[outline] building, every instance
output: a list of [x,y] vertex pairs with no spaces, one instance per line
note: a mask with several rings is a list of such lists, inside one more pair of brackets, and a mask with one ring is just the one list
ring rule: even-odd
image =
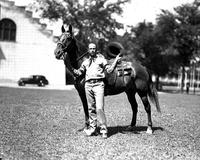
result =
[[[195,93],[196,91],[200,91],[200,61],[195,62],[197,63],[191,63],[189,67],[185,67],[184,78],[184,86],[183,88],[186,92],[187,91],[187,87],[189,87],[189,90],[191,93]],[[164,86],[172,86],[176,88],[177,90],[181,90],[181,86],[182,76],[182,68],[180,68],[177,76],[170,76],[160,77],[159,82]]]
[[41,23],[39,18],[34,18],[32,12],[27,10],[25,6],[18,6],[12,1],[4,0],[0,0],[0,81],[9,81],[16,82],[21,77],[26,77],[30,75],[37,74],[44,75],[49,81],[50,85],[66,85],[65,67],[62,61],[55,59],[54,52],[56,45],[54,41],[54,34],[52,30],[47,29],[47,25]]
[[[196,92],[194,91],[200,91],[200,62],[198,61],[196,62],[191,62],[190,66],[189,67],[185,67],[184,84],[184,89],[186,90],[188,85],[190,91],[194,93]],[[180,89],[181,85],[182,74],[182,68],[181,68],[179,73],[178,82],[178,86]]]

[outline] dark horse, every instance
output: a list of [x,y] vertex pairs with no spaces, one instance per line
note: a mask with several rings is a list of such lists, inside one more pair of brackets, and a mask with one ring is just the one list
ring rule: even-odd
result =
[[[106,74],[106,80],[105,95],[115,95],[120,93],[125,92],[131,105],[133,114],[131,124],[127,129],[132,129],[136,125],[136,121],[138,109],[138,105],[135,96],[137,92],[140,97],[147,113],[148,122],[147,133],[152,134],[152,126],[151,111],[151,107],[148,98],[149,97],[150,99],[156,106],[157,111],[160,112],[160,108],[158,98],[157,92],[154,86],[152,81],[151,76],[145,67],[137,63],[132,61],[133,62],[127,62],[131,70],[129,75],[124,75],[126,67],[123,71],[124,76],[119,76],[119,72],[116,68],[110,75]],[[76,69],[79,68],[84,59],[88,56],[86,47],[81,44],[73,35],[72,30],[71,24],[67,29],[62,28],[63,34],[62,34],[55,50],[55,55],[57,59],[63,59],[66,66],[69,71],[71,71],[72,67]],[[85,127],[89,126],[88,125],[89,114],[88,113],[88,107],[85,93],[84,84],[84,77],[80,77],[74,80],[74,85],[78,92],[82,102],[84,110],[85,116]]]

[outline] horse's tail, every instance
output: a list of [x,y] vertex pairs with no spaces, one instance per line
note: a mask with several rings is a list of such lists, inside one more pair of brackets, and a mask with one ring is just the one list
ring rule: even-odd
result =
[[160,112],[161,112],[159,101],[158,96],[157,89],[156,89],[154,84],[153,83],[151,76],[152,75],[148,72],[150,78],[149,81],[149,88],[148,95],[150,99],[156,106],[157,111]]

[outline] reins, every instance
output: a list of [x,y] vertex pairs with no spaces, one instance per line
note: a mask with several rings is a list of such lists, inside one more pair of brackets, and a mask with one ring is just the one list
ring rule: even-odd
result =
[[86,51],[86,52],[81,55],[81,56],[76,59],[78,61],[84,57],[84,56],[88,54],[88,51]]
[[[88,54],[88,51],[84,52],[81,56],[76,59],[76,61],[78,61],[84,57],[84,56]],[[67,51],[68,46],[67,46],[61,50],[64,52],[65,52],[66,49]],[[65,46],[62,42],[58,42],[57,44],[62,44],[60,45]]]

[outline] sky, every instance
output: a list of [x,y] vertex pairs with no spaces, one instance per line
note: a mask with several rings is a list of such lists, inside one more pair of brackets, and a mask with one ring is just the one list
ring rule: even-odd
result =
[[[172,11],[174,7],[179,6],[182,4],[189,3],[191,3],[195,0],[131,0],[131,2],[126,4],[127,5],[123,6],[124,12],[121,18],[120,16],[118,20],[126,25],[136,25],[136,24],[145,20],[148,22],[152,22],[155,23],[156,16],[160,13],[161,13],[160,9],[164,9]],[[33,0],[15,0],[17,5],[27,4]],[[112,1],[117,1],[115,0],[109,0]],[[81,1],[83,0],[79,0]]]
[[[186,3],[191,3],[195,1],[193,0],[131,0],[130,2],[123,6],[123,13],[121,16],[117,17],[118,21],[124,24],[126,29],[127,24],[128,25],[131,25],[136,26],[139,22],[143,22],[144,20],[147,22],[151,22],[155,24],[157,15],[161,13],[161,9],[169,10],[169,11],[173,12],[173,9],[176,7]],[[17,5],[21,5],[30,3],[33,0],[13,0],[15,1]],[[112,1],[117,1],[115,0],[109,0]],[[79,0],[81,1],[83,0]]]
[[131,0],[131,3],[126,4],[123,8],[124,10],[123,17],[119,17],[120,21],[127,25],[132,25],[134,26],[140,22],[143,22],[144,20],[147,22],[152,22],[155,24],[156,19],[157,15],[161,13],[161,9],[163,9],[171,11],[176,7],[186,3],[191,3],[195,1],[193,0]]

